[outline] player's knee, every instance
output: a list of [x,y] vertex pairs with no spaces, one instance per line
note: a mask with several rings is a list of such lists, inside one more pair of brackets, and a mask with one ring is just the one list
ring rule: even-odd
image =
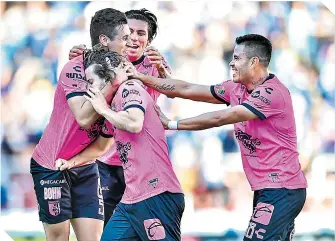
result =
[[47,239],[47,241],[64,241],[69,240],[69,230],[68,230],[62,225],[63,226],[57,225],[44,225],[46,233]]
[[53,230],[47,233],[47,241],[64,241],[69,240],[69,234],[67,232],[59,230]]

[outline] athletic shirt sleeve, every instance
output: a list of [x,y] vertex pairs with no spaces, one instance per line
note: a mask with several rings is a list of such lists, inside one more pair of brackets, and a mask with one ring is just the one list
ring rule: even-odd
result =
[[80,96],[85,94],[88,88],[88,84],[85,79],[85,74],[84,69],[82,63],[69,61],[64,67],[61,72],[59,80],[60,84],[62,87],[65,93],[67,99],[68,99],[75,96]]
[[244,106],[259,117],[262,120],[272,116],[279,115],[283,114],[285,107],[285,101],[283,96],[281,90],[277,90],[272,86],[260,86],[256,88],[242,104]]
[[138,108],[142,110],[145,113],[149,102],[148,93],[137,83],[130,81],[122,88],[121,93],[121,102],[121,106],[124,111],[130,108]]
[[219,84],[210,86],[210,90],[213,96],[220,101],[224,103],[228,106],[230,105],[230,95],[232,91],[236,86],[236,85],[237,84],[230,80],[226,81],[225,81]]

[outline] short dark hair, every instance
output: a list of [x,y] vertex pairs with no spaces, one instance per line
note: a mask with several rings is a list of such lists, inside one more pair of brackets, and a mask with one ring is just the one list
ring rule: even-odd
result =
[[148,41],[151,42],[156,36],[158,27],[157,18],[153,13],[148,10],[144,8],[143,8],[139,10],[134,10],[126,11],[125,14],[128,19],[133,19],[140,20],[144,21],[148,23]]
[[255,34],[248,34],[236,38],[235,44],[239,45],[243,45],[247,47],[248,47],[247,54],[249,58],[256,56],[257,56],[262,64],[266,67],[268,67],[271,59],[272,51],[272,45],[269,39],[261,35]]
[[106,83],[111,81],[116,78],[116,73],[112,70],[111,70],[106,61],[106,58],[108,58],[112,67],[118,67],[121,63],[125,61],[124,57],[119,54],[115,52],[107,52],[104,50],[98,50],[94,51],[90,50],[85,53],[84,64],[84,68],[86,69],[90,66],[94,64],[97,64],[95,68],[94,69],[94,73],[100,77],[100,78],[105,79]]
[[112,40],[113,40],[117,33],[116,29],[117,27],[121,27],[122,25],[127,24],[127,19],[124,13],[112,8],[106,8],[96,12],[94,16],[92,17],[90,25],[90,33],[92,45],[93,46],[99,43],[99,37],[101,34],[105,35],[111,39]]

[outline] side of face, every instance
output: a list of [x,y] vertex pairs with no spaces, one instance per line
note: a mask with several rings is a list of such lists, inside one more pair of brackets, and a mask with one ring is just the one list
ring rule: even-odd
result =
[[115,35],[113,40],[107,37],[102,43],[105,47],[107,47],[109,51],[117,52],[119,54],[124,56],[126,55],[126,51],[129,46],[132,46],[132,43],[130,37],[130,30],[128,24],[124,24],[115,28],[117,32],[116,35]]
[[93,64],[89,66],[89,67],[85,69],[85,73],[87,82],[89,83],[91,87],[96,88],[100,90],[106,86],[106,79],[104,78],[99,77],[99,75],[97,75],[97,69],[102,66],[98,64]]
[[143,54],[144,50],[147,46],[149,44],[148,40],[149,36],[149,26],[147,22],[141,20],[133,19],[128,19],[128,23],[130,30],[131,34],[130,35],[133,45],[133,46],[128,48],[127,51],[128,59],[131,61],[135,61],[139,59]]
[[251,74],[251,72],[254,66],[251,64],[251,60],[248,56],[246,52],[247,50],[243,44],[241,45],[236,45],[234,49],[234,51],[231,62],[229,64],[230,68],[231,66],[232,80],[236,83],[244,83],[247,81]]

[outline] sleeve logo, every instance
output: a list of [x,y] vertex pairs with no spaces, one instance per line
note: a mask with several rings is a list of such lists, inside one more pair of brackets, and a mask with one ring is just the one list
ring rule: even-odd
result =
[[223,95],[225,92],[224,86],[221,84],[215,86],[215,90],[217,94]]
[[122,98],[126,98],[129,94],[130,93],[127,89],[123,89],[122,94]]

